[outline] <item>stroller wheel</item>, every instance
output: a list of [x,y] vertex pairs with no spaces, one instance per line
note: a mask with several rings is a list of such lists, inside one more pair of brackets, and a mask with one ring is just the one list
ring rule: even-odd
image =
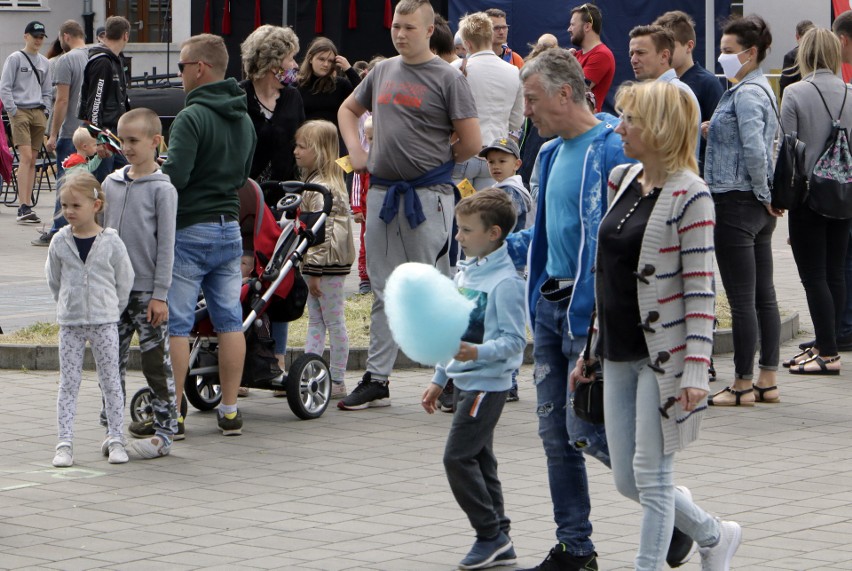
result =
[[327,364],[322,357],[310,353],[306,353],[297,359],[291,367],[286,381],[288,402],[293,413],[302,420],[314,419],[320,417],[326,409],[331,397],[331,379]]
[[[153,420],[153,409],[151,404],[151,400],[154,393],[150,387],[143,387],[136,392],[131,399],[130,408],[131,419],[135,422],[147,422]],[[187,399],[182,399],[180,415],[186,417],[188,409]]]
[[209,374],[211,375],[189,375],[186,380],[184,388],[184,392],[187,400],[197,409],[201,411],[207,411],[212,410],[217,407],[221,400],[222,395],[218,375]]

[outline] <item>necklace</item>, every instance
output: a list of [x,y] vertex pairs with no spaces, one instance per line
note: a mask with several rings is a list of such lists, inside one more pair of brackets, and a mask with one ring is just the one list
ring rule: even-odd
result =
[[616,228],[616,232],[620,233],[625,222],[629,219],[639,206],[643,199],[648,198],[654,198],[657,192],[661,190],[661,188],[656,187],[646,194],[642,194],[641,190],[637,199],[632,206],[625,215],[621,219],[618,224]]

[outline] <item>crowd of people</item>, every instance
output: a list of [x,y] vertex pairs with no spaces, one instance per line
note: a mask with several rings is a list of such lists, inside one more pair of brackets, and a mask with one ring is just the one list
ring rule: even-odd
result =
[[[785,65],[783,100],[778,99],[761,66],[772,44],[772,33],[759,15],[732,18],[722,26],[718,61],[728,85],[693,60],[695,22],[680,10],[636,26],[625,39],[636,81],[612,88],[616,60],[601,38],[605,14],[590,2],[570,9],[568,50],[544,33],[525,59],[509,47],[507,14],[495,8],[462,17],[456,35],[427,0],[401,0],[395,7],[390,33],[397,56],[351,64],[326,37],[314,38],[298,65],[299,39],[291,28],[263,24],[240,45],[244,79],[225,78],[228,57],[223,38],[205,33],[183,42],[178,64],[187,103],[172,123],[165,162],[161,121],[152,110],[131,108],[122,56],[130,26],[121,16],[107,19],[101,44],[87,48],[79,22],[64,22],[57,38],[64,54],[51,64],[39,52],[47,32],[39,21],[26,26],[24,49],[7,58],[0,81],[0,99],[9,116],[18,153],[19,223],[39,222],[32,209],[33,159],[44,140],[61,165],[55,221],[33,244],[49,246],[46,271],[60,327],[57,467],[73,466],[73,425],[85,343],[92,345],[104,398],[102,451],[111,463],[128,462],[124,429],[124,382],[130,338],[139,333],[143,372],[152,390],[153,420],[129,424],[133,451],[141,458],[163,457],[186,433],[180,406],[190,358],[189,339],[198,292],[203,291],[218,338],[221,393],[217,422],[224,435],[241,435],[243,420],[237,404],[246,350],[238,292],[253,263],[242,239],[239,191],[248,181],[299,179],[324,185],[334,198],[323,242],[310,248],[303,263],[309,294],[307,351],[321,353],[329,337],[332,396],[344,412],[387,406],[397,349],[385,312],[387,279],[401,263],[422,262],[449,276],[477,308],[452,360],[438,365],[420,403],[429,414],[441,410],[454,413],[443,459],[452,492],[476,533],[475,541],[458,568],[477,569],[516,562],[494,450],[494,431],[505,403],[518,399],[517,378],[528,327],[532,331],[536,404],[558,541],[535,570],[597,570],[585,456],[611,467],[617,490],[643,509],[635,569],[649,570],[680,566],[698,550],[704,570],[728,570],[743,537],[740,524],[713,517],[696,504],[688,488],[673,483],[673,456],[696,439],[709,407],[780,403],[778,363],[794,374],[840,374],[840,352],[852,348],[850,220],[831,217],[807,201],[789,212],[790,242],[813,320],[815,339],[786,361],[780,357],[780,316],[773,283],[772,234],[785,212],[772,204],[772,182],[779,127],[806,142],[805,170],[812,171],[834,127],[852,128],[840,63],[852,63],[852,11],[837,16],[831,31],[803,21],[796,29],[797,48]],[[373,292],[366,372],[351,392],[344,384],[349,345],[344,316],[344,280],[357,258],[361,293]],[[735,377],[713,396],[709,386],[716,297],[714,259],[731,309]],[[576,416],[571,400],[580,383],[592,382],[597,365],[603,365],[605,423],[594,424]],[[287,322],[272,322],[271,330],[282,369],[287,341]],[[618,116],[601,111],[608,95],[613,95]],[[319,210],[320,196],[308,193],[305,208]],[[98,133],[117,132],[121,152]],[[361,255],[354,245],[355,223],[361,224]]]

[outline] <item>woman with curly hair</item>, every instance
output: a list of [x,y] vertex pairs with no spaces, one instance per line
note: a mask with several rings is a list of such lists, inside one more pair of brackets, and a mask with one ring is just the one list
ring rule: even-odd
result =
[[[254,31],[241,45],[242,63],[246,79],[240,84],[247,93],[248,111],[255,128],[258,140],[249,176],[259,182],[266,180],[295,180],[298,176],[293,155],[295,132],[306,119],[300,93],[293,85],[296,67],[294,56],[299,50],[299,39],[291,28],[269,25],[263,25]],[[269,196],[267,202],[275,202],[279,197]]]
[[[338,126],[337,112],[343,102],[360,82],[360,76],[344,56],[340,55],[334,43],[326,37],[317,37],[310,44],[298,72],[297,85],[303,100],[306,120],[320,119],[329,121]],[[347,154],[342,138],[339,138],[341,156]]]

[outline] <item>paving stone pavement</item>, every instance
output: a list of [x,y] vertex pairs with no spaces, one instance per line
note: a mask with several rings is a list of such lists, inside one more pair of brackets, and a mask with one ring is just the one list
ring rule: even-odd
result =
[[[393,407],[355,412],[329,410],[319,420],[299,421],[284,402],[260,390],[240,402],[246,424],[242,437],[223,438],[217,431],[213,414],[191,410],[187,422],[187,441],[175,443],[170,457],[110,466],[98,451],[103,434],[96,421],[100,399],[94,374],[87,372],[80,395],[74,468],[52,469],[57,372],[0,371],[6,406],[0,443],[0,569],[140,569],[446,570],[453,569],[474,540],[467,521],[451,496],[440,459],[451,416],[424,414],[418,398],[429,377],[429,370],[397,371],[392,385]],[[782,403],[743,409],[710,409],[699,442],[677,456],[676,482],[690,487],[697,501],[709,511],[743,523],[745,540],[734,562],[734,569],[764,570],[852,569],[852,443],[852,398],[847,390],[852,374],[848,368],[840,377],[797,377],[781,372]],[[537,564],[555,542],[544,457],[538,437],[530,367],[521,372],[521,402],[507,405],[496,433],[495,446],[520,567]],[[0,240],[4,245],[0,275],[0,327],[10,330],[38,320],[52,321],[55,310],[41,276],[46,250],[28,245],[37,234],[32,227],[15,224],[13,209],[0,209]],[[601,570],[630,569],[638,540],[639,507],[616,493],[609,472],[595,460],[588,460],[595,542]],[[801,312],[803,329],[811,328],[803,293],[785,240],[786,226],[780,225],[775,237],[776,285],[783,309]],[[717,355],[718,389],[733,375],[730,355]],[[36,211],[49,220],[52,195],[44,195]],[[128,394],[144,384],[138,373],[129,375]],[[798,340],[784,345],[781,356],[791,356]],[[697,558],[682,569],[699,569]],[[350,386],[361,375],[350,371]]]

